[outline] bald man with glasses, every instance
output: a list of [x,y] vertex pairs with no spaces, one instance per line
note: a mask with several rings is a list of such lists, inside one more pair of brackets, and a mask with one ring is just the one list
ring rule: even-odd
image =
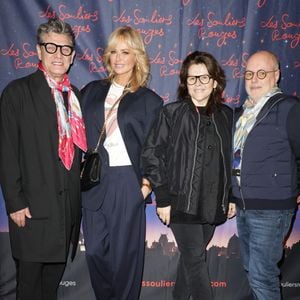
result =
[[277,85],[280,77],[279,63],[277,57],[269,51],[259,51],[249,57],[244,75],[245,85],[248,97],[243,106],[237,110],[237,121],[235,126],[234,143],[234,153],[232,177],[232,185],[233,201],[236,205],[237,226],[244,268],[247,274],[254,299],[265,300],[277,300],[281,299],[278,263],[281,259],[283,254],[283,245],[294,215],[300,192],[300,136],[298,131],[300,127],[300,102],[298,98],[284,94]]

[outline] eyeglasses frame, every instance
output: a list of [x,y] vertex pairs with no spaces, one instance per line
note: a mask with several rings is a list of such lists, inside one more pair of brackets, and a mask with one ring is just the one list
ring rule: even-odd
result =
[[[254,76],[255,73],[256,75],[256,77],[261,80],[265,79],[266,78],[268,73],[270,73],[277,72],[278,70],[278,69],[270,71],[266,71],[262,69],[259,70],[255,72],[248,70],[244,72],[244,76],[245,80],[252,80]],[[266,74],[265,75],[264,77],[260,77],[258,76],[259,72],[263,72],[262,71]],[[245,74],[247,74],[245,73],[251,74],[251,78],[246,78]]]
[[[199,75],[197,76],[193,75],[187,76],[187,84],[190,85],[195,85],[197,82],[199,80],[201,84],[208,84],[212,78],[213,77],[207,74],[202,74],[204,75]],[[189,77],[194,77],[196,78],[195,83],[191,84],[192,83],[188,83],[188,78],[191,78]],[[205,76],[209,77],[209,78],[208,82],[203,82],[201,81],[201,77],[202,77]]]
[[[46,43],[39,43],[40,46],[44,46],[45,50],[48,54],[55,54],[57,52],[58,48],[60,49],[60,53],[64,56],[71,56],[74,51],[74,47],[69,45],[58,45],[54,43],[50,42]],[[56,48],[54,52],[49,52],[47,49],[47,45],[50,45],[48,44],[54,45]],[[62,48],[64,47],[68,47],[67,48],[71,49],[71,50],[70,54],[67,55],[62,52]]]

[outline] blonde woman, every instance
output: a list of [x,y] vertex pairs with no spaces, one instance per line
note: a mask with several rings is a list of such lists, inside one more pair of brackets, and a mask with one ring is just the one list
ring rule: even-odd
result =
[[91,82],[83,90],[83,113],[86,125],[88,144],[89,148],[95,148],[101,131],[105,122],[105,135],[100,144],[99,151],[102,163],[101,178],[100,184],[83,193],[83,229],[86,246],[86,256],[92,284],[97,299],[129,299],[134,300],[139,298],[143,267],[145,234],[145,207],[146,199],[152,190],[148,181],[143,180],[143,171],[140,166],[140,154],[148,132],[162,105],[162,98],[146,87],[147,80],[149,76],[149,62],[141,36],[137,31],[130,27],[119,27],[110,35],[104,57],[104,62],[109,74],[108,79]]

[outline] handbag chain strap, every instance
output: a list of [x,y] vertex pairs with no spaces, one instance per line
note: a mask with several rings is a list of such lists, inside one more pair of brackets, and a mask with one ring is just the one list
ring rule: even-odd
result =
[[111,115],[112,113],[112,112],[116,106],[121,100],[128,92],[129,91],[124,89],[124,91],[120,97],[118,98],[110,109],[105,119],[103,126],[101,130],[97,144],[93,152],[97,152],[102,138],[106,129],[107,121]]

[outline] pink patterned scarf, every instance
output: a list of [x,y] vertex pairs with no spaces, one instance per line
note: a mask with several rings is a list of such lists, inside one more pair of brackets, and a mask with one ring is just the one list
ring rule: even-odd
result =
[[[67,170],[70,170],[73,162],[75,150],[74,149],[74,144],[86,153],[87,147],[85,128],[79,103],[79,102],[75,94],[72,90],[67,74],[65,74],[63,80],[58,83],[49,76],[42,63],[39,63],[39,68],[44,74],[52,93],[56,106],[58,126],[58,133],[59,137],[58,148],[58,153],[61,160]],[[65,106],[62,92],[68,92],[68,114]]]

